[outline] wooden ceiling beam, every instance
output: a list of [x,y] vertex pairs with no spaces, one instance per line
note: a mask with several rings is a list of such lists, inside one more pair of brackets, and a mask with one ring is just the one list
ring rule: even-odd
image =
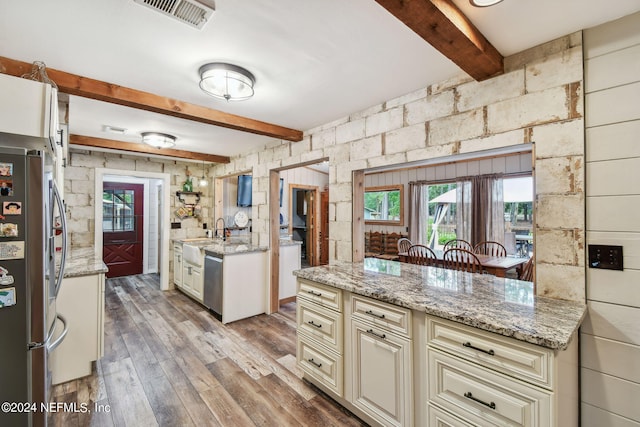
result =
[[[56,83],[60,92],[148,111],[245,132],[267,136],[290,141],[302,141],[302,131],[288,128],[228,113],[134,89],[69,73],[55,69],[47,68],[47,73],[50,79]],[[18,77],[31,71],[32,64],[0,56],[0,72]]]
[[504,72],[503,57],[497,50],[483,35],[451,0],[377,0],[375,1],[397,18],[473,78],[480,81],[496,76]]
[[176,158],[215,163],[230,163],[230,158],[225,156],[207,154],[182,150],[164,148],[160,149],[139,143],[132,143],[100,138],[71,134],[69,137],[69,145],[114,150],[143,154],[150,154]]

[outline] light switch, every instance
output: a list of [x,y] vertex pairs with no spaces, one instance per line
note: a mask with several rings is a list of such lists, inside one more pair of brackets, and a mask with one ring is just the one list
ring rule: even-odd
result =
[[623,246],[603,245],[588,245],[589,268],[594,268],[618,270],[623,270]]

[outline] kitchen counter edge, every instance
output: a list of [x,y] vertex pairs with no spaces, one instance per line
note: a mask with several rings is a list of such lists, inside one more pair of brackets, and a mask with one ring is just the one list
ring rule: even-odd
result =
[[414,310],[421,311],[431,315],[555,350],[565,350],[575,335],[586,314],[586,305],[583,303],[529,295],[526,301],[514,301],[513,295],[521,295],[522,290],[533,292],[533,283],[496,277],[488,274],[475,274],[433,267],[426,267],[371,258],[359,263],[337,262],[323,266],[293,271],[297,277]]

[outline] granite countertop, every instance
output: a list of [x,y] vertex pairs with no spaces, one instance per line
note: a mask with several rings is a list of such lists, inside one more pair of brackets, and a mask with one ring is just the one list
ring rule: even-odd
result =
[[344,290],[460,323],[552,349],[565,350],[585,317],[587,306],[583,303],[547,298],[533,295],[533,283],[512,279],[498,278],[492,275],[474,274],[439,268],[421,266],[367,257],[364,262],[356,263],[338,262],[328,265],[293,271],[297,277]]
[[91,275],[102,273],[106,273],[108,269],[102,259],[96,255],[95,250],[93,247],[71,248],[67,254],[64,275],[64,277],[75,277]]
[[230,255],[253,252],[261,252],[268,251],[266,247],[252,245],[248,239],[244,239],[232,238],[226,241],[222,241],[221,239],[214,239],[205,238],[201,239],[174,239],[174,243],[188,244],[203,249],[206,253],[218,255]]
[[302,245],[302,241],[300,241],[289,239],[280,239],[279,244],[281,246],[287,246]]

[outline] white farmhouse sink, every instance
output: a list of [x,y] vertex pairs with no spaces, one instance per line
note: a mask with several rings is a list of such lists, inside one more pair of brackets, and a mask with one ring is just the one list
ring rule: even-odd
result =
[[203,254],[200,248],[192,245],[184,244],[182,253],[184,261],[196,266],[203,266]]

